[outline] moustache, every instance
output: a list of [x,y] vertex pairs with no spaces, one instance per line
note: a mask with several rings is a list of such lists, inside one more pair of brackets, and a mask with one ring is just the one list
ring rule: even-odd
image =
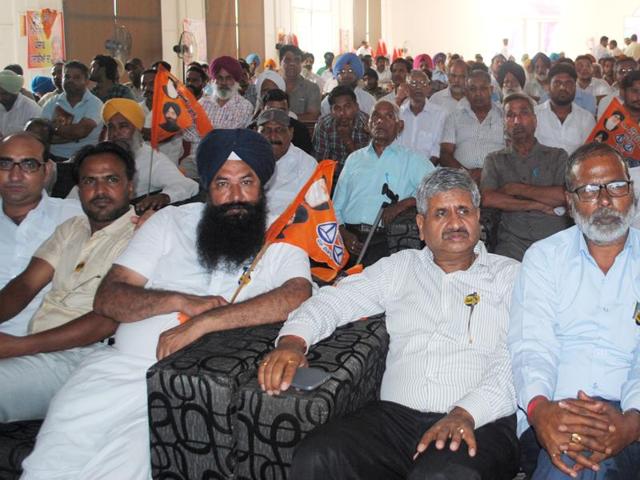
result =
[[283,142],[279,141],[273,140],[275,141],[270,141],[270,144],[273,145],[282,145],[282,143]]
[[442,233],[442,236],[443,240],[447,240],[451,238],[455,235],[462,234],[466,238],[470,237],[469,236],[469,232],[464,228],[460,228],[456,229],[453,229],[447,230]]

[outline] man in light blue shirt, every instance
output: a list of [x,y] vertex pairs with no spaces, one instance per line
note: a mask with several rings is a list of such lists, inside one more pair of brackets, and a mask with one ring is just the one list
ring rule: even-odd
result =
[[53,127],[51,154],[58,160],[66,160],[86,145],[94,145],[98,143],[100,134],[103,124],[101,113],[103,103],[87,89],[89,73],[87,66],[77,61],[70,61],[64,66],[63,88],[64,92],[54,97],[46,103],[43,109],[42,117],[51,120]]
[[519,433],[531,426],[521,438],[525,451],[530,451],[537,441],[541,448],[532,480],[573,478],[590,479],[620,478],[632,479],[640,469],[640,266],[640,232],[629,227],[636,211],[636,204],[627,166],[616,151],[604,144],[588,144],[577,149],[568,160],[566,178],[566,199],[576,226],[534,244],[525,254],[520,275],[514,288],[509,339],[518,404],[521,412]]
[[[387,207],[381,219],[386,226],[405,210],[415,206],[415,194],[417,187],[424,176],[435,168],[423,155],[398,144],[396,140],[403,127],[403,122],[400,118],[398,106],[386,100],[380,100],[375,104],[370,117],[369,124],[372,140],[370,145],[354,152],[348,157],[338,180],[333,199],[342,237],[349,252],[356,256],[361,252],[363,241],[375,220],[377,213],[383,202],[388,201],[388,196],[381,194],[384,183],[397,195],[400,201]],[[380,231],[363,261],[367,265],[388,254],[384,234]]]

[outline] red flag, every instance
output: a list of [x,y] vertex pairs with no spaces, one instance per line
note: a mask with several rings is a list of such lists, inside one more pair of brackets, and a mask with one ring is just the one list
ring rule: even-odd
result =
[[154,90],[152,108],[151,137],[151,147],[157,149],[159,143],[169,138],[183,130],[194,125],[200,136],[206,135],[213,127],[206,113],[191,91],[160,64],[154,81]]
[[381,39],[379,39],[377,45],[376,51],[375,53],[375,57],[382,56],[387,56],[387,50],[386,43]]
[[300,191],[295,199],[283,213],[271,226],[266,235],[265,244],[284,242],[300,247],[315,261],[326,264],[329,268],[317,267],[311,268],[312,274],[326,282],[333,280],[337,274],[347,263],[350,258],[340,234],[330,194],[336,162],[331,160],[323,160],[319,164],[315,172]]
[[610,145],[620,153],[625,159],[639,161],[640,159],[640,126],[632,120],[624,105],[615,97],[597,123],[586,141],[587,144],[594,141],[605,143]]

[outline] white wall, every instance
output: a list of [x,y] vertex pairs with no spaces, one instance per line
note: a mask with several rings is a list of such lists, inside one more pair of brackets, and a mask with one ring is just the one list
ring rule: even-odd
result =
[[20,36],[20,17],[30,10],[38,10],[46,8],[62,11],[62,0],[2,0],[0,7],[0,37],[2,40],[2,48],[0,48],[0,68],[11,63],[17,63],[23,66],[25,73],[25,85],[28,89],[32,77],[40,74],[49,75],[49,68],[45,69],[27,69],[27,40],[26,36]]
[[[634,19],[629,19],[640,6],[640,1],[618,0],[608,5],[599,0],[487,0],[482,1],[464,0],[450,0],[443,2],[416,0],[382,0],[382,34],[390,51],[395,47],[406,47],[411,55],[422,53],[434,54],[440,51],[462,54],[466,58],[473,58],[474,54],[481,53],[486,61],[502,47],[501,38],[509,37],[511,50],[519,61],[521,54],[526,52],[531,56],[541,49],[548,53],[563,51],[571,57],[587,52],[590,45],[602,35],[606,35],[617,40],[619,45],[623,45],[623,37],[631,34],[635,28],[630,26],[625,32],[625,22],[632,23]],[[544,37],[545,26],[557,33]],[[640,33],[640,23],[636,23],[638,35]]]
[[183,30],[183,21],[185,18],[205,20],[205,0],[161,0],[162,46],[162,51],[163,59],[172,65],[172,72],[180,72],[182,67],[181,63],[176,54],[173,50],[173,46],[178,43],[180,35]]

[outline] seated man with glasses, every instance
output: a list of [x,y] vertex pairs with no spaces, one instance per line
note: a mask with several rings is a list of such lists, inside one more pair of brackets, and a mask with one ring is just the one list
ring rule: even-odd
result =
[[535,479],[595,478],[633,478],[640,469],[640,259],[640,232],[630,227],[637,205],[627,166],[617,151],[604,144],[592,143],[579,148],[569,157],[565,178],[567,203],[576,225],[532,245],[525,254],[511,304],[509,341],[520,417],[519,425],[525,469]]
[[[84,147],[74,156],[73,173],[79,188],[80,203],[85,214],[72,217],[56,228],[52,235],[34,252],[24,272],[15,272],[15,277],[0,290],[0,324],[18,316],[50,282],[52,287],[44,296],[41,304],[29,320],[28,334],[23,336],[0,333],[0,423],[44,418],[50,401],[77,366],[88,354],[107,345],[98,342],[112,335],[117,327],[112,319],[93,313],[93,301],[97,287],[117,256],[123,251],[133,234],[134,226],[131,217],[135,215],[129,204],[133,192],[135,161],[129,153],[115,143],[106,142]],[[21,188],[17,180],[19,168],[22,178],[35,173],[44,165],[34,158],[15,159],[8,156],[7,144],[3,142],[0,146],[0,192],[17,192]],[[12,188],[10,183],[1,180],[15,177]]]

